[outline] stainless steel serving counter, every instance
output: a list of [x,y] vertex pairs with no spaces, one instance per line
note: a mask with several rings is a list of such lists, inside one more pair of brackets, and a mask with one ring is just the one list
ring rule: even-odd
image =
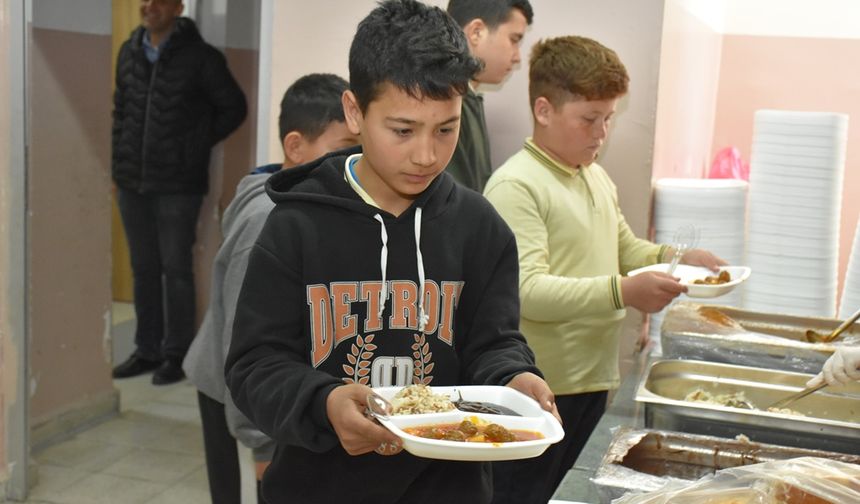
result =
[[614,395],[612,401],[587,442],[573,467],[567,474],[553,496],[553,500],[574,501],[592,504],[597,504],[601,502],[597,487],[591,480],[600,465],[613,437],[612,429],[616,427],[631,427],[640,428],[644,427],[644,409],[635,399],[638,386],[653,361],[658,360],[641,353],[633,368]]
[[[811,344],[800,341],[806,329],[813,329],[826,333],[838,324],[839,320],[805,318],[749,312],[727,307],[715,306],[709,307],[722,313],[723,317],[706,317],[707,327],[690,326],[687,313],[699,306],[680,302],[667,317],[662,329],[664,352],[670,351],[668,357],[735,363],[755,367],[775,368],[810,373],[815,373],[834,348],[834,344]],[[613,440],[612,428],[629,427],[639,429],[645,427],[645,406],[636,400],[637,390],[652,363],[666,357],[653,357],[641,354],[615,394],[610,404],[571,470],[567,474],[553,496],[555,500],[597,504],[602,502],[598,488],[591,480],[603,461],[603,457]],[[860,341],[860,324],[855,324],[846,338]],[[697,352],[688,352],[691,347]],[[706,350],[711,353],[698,354]]]
[[[679,369],[706,381],[710,379],[709,371],[714,369],[715,383],[708,382],[709,387],[731,382],[750,394],[751,398],[765,405],[771,397],[779,396],[776,390],[786,386],[785,381],[790,381],[793,389],[802,388],[808,376],[796,373],[704,362],[664,360],[660,358],[640,356],[630,374],[626,377],[571,470],[567,474],[553,496],[555,500],[598,504],[607,502],[606,488],[601,489],[591,480],[603,465],[604,457],[611,445],[616,427],[639,429],[649,426],[670,433],[674,431],[704,435],[708,434],[730,439],[739,433],[748,434],[750,438],[761,443],[777,443],[770,448],[799,447],[820,451],[815,456],[828,457],[822,450],[860,455],[856,448],[858,429],[856,408],[838,393],[844,388],[856,398],[860,385],[842,386],[832,394],[822,394],[813,400],[832,402],[819,404],[811,411],[804,410],[809,404],[797,403],[796,408],[804,413],[799,416],[776,412],[738,410],[719,405],[686,402],[683,395],[696,384],[685,380]],[[664,390],[659,387],[670,374],[672,379],[667,382],[682,392]],[[655,420],[655,415],[662,412],[664,418],[661,423]],[[731,372],[745,374],[745,382]],[[666,396],[657,395],[651,388]],[[738,420],[736,415],[747,415]],[[759,389],[768,389],[759,395]],[[715,419],[707,421],[712,413]],[[708,429],[709,425],[721,428]]]

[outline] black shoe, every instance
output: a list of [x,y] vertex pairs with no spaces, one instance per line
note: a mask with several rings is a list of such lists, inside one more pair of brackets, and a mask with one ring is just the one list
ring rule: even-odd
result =
[[114,379],[127,378],[137,376],[151,371],[157,368],[162,364],[158,361],[153,361],[141,358],[136,354],[132,354],[125,362],[113,368],[112,375]]
[[153,375],[152,382],[155,385],[165,385],[175,383],[183,380],[186,376],[181,366],[181,361],[169,359],[163,362]]

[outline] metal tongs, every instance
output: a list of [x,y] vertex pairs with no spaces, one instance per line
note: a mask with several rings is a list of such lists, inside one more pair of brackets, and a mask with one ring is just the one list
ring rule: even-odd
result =
[[772,409],[780,409],[785,408],[788,404],[792,403],[825,387],[828,385],[825,381],[820,384],[810,387],[804,389],[799,392],[786,397],[772,404],[766,408],[767,410]]

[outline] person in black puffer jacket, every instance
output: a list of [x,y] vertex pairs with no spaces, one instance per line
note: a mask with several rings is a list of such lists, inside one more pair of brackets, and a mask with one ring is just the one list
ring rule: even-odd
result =
[[208,189],[208,168],[211,148],[239,126],[246,116],[247,108],[245,97],[229,70],[222,53],[204,41],[191,19],[179,17],[184,7],[181,0],[143,0],[141,4],[142,23],[122,46],[118,55],[112,131],[112,176],[117,189],[117,199],[129,245],[134,281],[134,292],[137,327],[135,337],[136,351],[112,371],[115,379],[135,376],[155,369],[153,384],[173,383],[184,378],[181,363],[193,338],[196,312],[192,254],[196,224],[202,200]]

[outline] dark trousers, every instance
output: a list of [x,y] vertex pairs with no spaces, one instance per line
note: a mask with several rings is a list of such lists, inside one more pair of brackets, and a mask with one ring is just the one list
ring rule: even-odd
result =
[[556,404],[563,421],[565,436],[562,441],[551,446],[539,457],[514,461],[493,463],[493,473],[494,489],[493,504],[546,504],[561,482],[567,472],[573,465],[606,408],[607,391],[580,394],[556,396]]
[[142,194],[118,188],[118,204],[129,246],[134,282],[134,298],[137,323],[135,338],[138,357],[153,361],[168,359],[182,361],[195,333],[195,293],[192,255],[196,232],[196,225],[203,196],[195,194]]
[[240,472],[237,446],[235,438],[230,434],[227,423],[224,404],[217,401],[198,391],[198,401],[203,431],[205,453],[210,492],[213,504],[237,504],[241,503],[240,478]]
[[[241,482],[239,458],[236,440],[229,431],[224,404],[209,397],[198,391],[198,400],[204,439],[204,446],[210,492],[213,504],[239,504],[241,500]],[[261,495],[260,481],[256,481],[258,504],[264,504]]]

